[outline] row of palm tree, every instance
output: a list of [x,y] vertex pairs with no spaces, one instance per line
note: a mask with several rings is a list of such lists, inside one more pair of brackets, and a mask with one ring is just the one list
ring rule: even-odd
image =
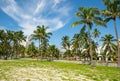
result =
[[29,45],[27,49],[29,55],[30,53],[30,56],[35,57],[40,57],[41,61],[43,58],[47,58],[49,60],[53,60],[54,57],[58,59],[60,54],[60,52],[58,48],[54,45],[49,45],[49,42],[48,44],[51,35],[53,34],[51,32],[47,32],[47,29],[50,28],[43,25],[41,26],[37,26],[37,27],[36,31],[35,29],[32,35],[32,39],[34,40],[38,40],[39,41],[39,45],[38,48],[35,46],[33,42]]
[[[62,41],[62,46],[65,50],[64,55],[65,58],[66,56],[69,60],[72,57],[77,57],[75,56],[79,57],[79,60],[82,60],[83,58],[83,63],[85,63],[86,59],[86,58],[91,60],[91,56],[89,52],[90,52],[89,37],[88,32],[83,31],[83,28],[80,32],[80,33],[75,34],[71,40],[70,40],[68,36],[63,36]],[[99,60],[97,59],[102,57],[103,58],[101,59],[106,61],[106,65],[108,65],[108,58],[110,58],[116,60],[117,58],[117,54],[114,52],[117,51],[117,47],[115,43],[114,44],[115,39],[114,38],[111,34],[106,34],[103,38],[102,36],[100,41],[101,41],[104,43],[102,44],[100,49],[98,49],[99,45],[98,47],[98,42],[94,41],[94,37],[93,37],[95,33],[93,33],[91,37],[92,54],[93,60]],[[69,47],[71,49],[66,49],[68,46],[67,47],[68,42],[65,41],[69,41]],[[92,65],[93,67],[94,65],[94,61]],[[66,37],[67,37],[67,39],[63,39]],[[97,32],[95,31],[97,30],[93,31],[93,32]]]
[[[100,33],[96,27],[93,32],[90,31],[93,29],[93,25],[105,27],[108,26],[105,24],[111,20],[115,21],[114,22],[114,26],[116,37],[117,44],[117,48],[116,50],[116,46],[113,41],[114,37],[110,34],[108,34],[101,38],[101,41],[103,41],[102,50],[102,54],[106,54],[102,56],[106,58],[106,65],[107,63],[108,65],[108,61],[107,59],[110,57],[115,57],[111,55],[116,55],[117,53],[118,63],[118,67],[120,67],[120,48],[117,28],[116,21],[117,18],[120,17],[120,1],[118,0],[102,0],[106,7],[106,9],[101,11],[98,10],[98,8],[88,8],[82,7],[78,8],[79,11],[74,14],[79,18],[79,20],[73,23],[72,26],[73,27],[77,26],[78,25],[82,25],[82,27],[79,33],[75,34],[72,39],[71,41],[68,36],[64,36],[62,39],[62,45],[63,47],[66,51],[64,55],[70,57],[76,55],[85,60],[87,60],[84,58],[86,58],[90,59],[90,63],[93,67],[94,63],[93,60],[96,59],[97,55],[98,45],[99,43],[97,38],[99,38]],[[6,59],[9,57],[11,57],[12,59],[13,56],[18,57],[18,55],[22,54],[23,56],[26,52],[27,54],[28,55],[34,57],[40,57],[41,61],[43,58],[44,57],[51,57],[53,60],[53,57],[59,58],[60,54],[59,49],[54,45],[49,45],[49,39],[52,34],[51,32],[47,32],[47,31],[49,27],[43,25],[41,26],[37,26],[37,27],[36,31],[35,29],[32,35],[32,40],[37,40],[39,41],[39,45],[37,48],[33,42],[25,49],[20,43],[23,40],[25,40],[25,36],[24,36],[22,31],[20,31],[0,30],[0,56],[3,56],[5,60]],[[96,41],[93,40],[96,39]]]
[[85,26],[83,27],[87,27],[88,35],[89,39],[88,43],[90,46],[89,52],[91,59],[90,57],[91,61],[91,65],[93,60],[92,50],[92,46],[91,42],[92,44],[91,35],[91,31],[90,31],[92,28],[93,24],[105,26],[105,23],[104,23],[99,15],[100,15],[100,13],[97,8],[88,8],[80,7],[79,10],[80,11],[76,13],[76,16],[80,18],[82,20],[79,20],[73,23],[72,26],[73,27],[77,25],[82,24]]
[[32,42],[27,46],[25,46],[21,45],[21,44],[23,40],[26,41],[25,39],[26,37],[24,36],[22,31],[16,31],[4,30],[0,30],[0,57],[5,59],[7,60],[10,56],[12,60],[13,56],[14,58],[18,58],[18,56],[22,56],[23,57],[25,56],[35,58],[39,58],[40,56],[41,61],[43,57],[47,58],[51,58],[51,61],[55,56],[55,58],[59,58],[60,51],[59,50],[55,45],[49,45],[49,39],[52,34],[51,32],[47,32],[47,29],[50,28],[43,25],[41,26],[37,26],[35,31],[34,29],[34,33],[31,35],[30,39],[31,38],[30,40],[32,41],[33,40],[39,40],[39,45],[40,46],[36,47],[34,42]]
[[[93,49],[91,36],[91,32],[93,24],[95,24],[97,27],[98,25],[106,27],[106,23],[110,21],[111,20],[115,21],[114,22],[114,27],[116,35],[117,46],[117,50],[119,51],[115,52],[118,54],[118,67],[120,67],[120,48],[118,34],[116,22],[117,17],[120,17],[120,1],[118,0],[103,0],[103,2],[105,5],[107,9],[105,10],[100,11],[96,8],[88,8],[82,7],[78,8],[79,12],[75,12],[77,13],[75,15],[81,19],[77,21],[72,24],[72,27],[74,27],[81,24],[82,24],[84,29],[85,28],[87,27],[88,38],[87,41],[88,39],[89,51],[91,62],[91,66],[93,63],[93,52],[92,48]],[[96,37],[101,33],[97,32],[97,29],[96,29],[95,28],[94,36]],[[104,17],[105,19],[103,20],[102,18]],[[98,33],[95,33],[96,32]]]
[[25,38],[22,31],[15,31],[17,32],[8,30],[4,31],[6,30],[4,30],[0,30],[0,56],[3,56],[5,60],[6,59],[9,57],[13,58],[12,57],[14,56],[17,57],[19,53],[20,54],[24,49],[25,48],[21,45],[20,44],[21,41],[25,39]]

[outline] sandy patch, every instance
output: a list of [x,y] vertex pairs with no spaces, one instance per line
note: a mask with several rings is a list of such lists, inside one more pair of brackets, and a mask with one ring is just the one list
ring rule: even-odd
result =
[[73,71],[65,70],[61,69],[49,68],[14,68],[12,72],[10,73],[5,73],[8,74],[8,75],[11,79],[11,81],[92,81],[94,80],[90,80],[88,77],[78,74],[77,74]]

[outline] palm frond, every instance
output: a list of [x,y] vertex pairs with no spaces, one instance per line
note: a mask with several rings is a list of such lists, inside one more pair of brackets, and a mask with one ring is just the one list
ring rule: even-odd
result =
[[104,23],[105,21],[106,23],[110,21],[110,20],[114,18],[111,17],[108,17],[104,19]]
[[111,16],[112,14],[113,13],[108,10],[102,10],[101,13],[103,16]]
[[77,21],[72,24],[72,27],[74,27],[81,24],[84,24],[84,20],[79,20],[81,21]]
[[85,16],[79,12],[78,12],[74,14],[77,15],[75,16],[82,18]]

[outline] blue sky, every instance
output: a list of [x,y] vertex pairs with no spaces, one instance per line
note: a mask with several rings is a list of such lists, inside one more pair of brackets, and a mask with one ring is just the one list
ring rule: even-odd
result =
[[[5,29],[17,31],[17,30],[21,30],[23,31],[25,35],[29,35],[33,33],[33,29],[34,31],[36,28],[36,26],[41,25],[49,26],[51,28],[47,31],[49,31],[53,33],[52,37],[51,35],[50,44],[54,44],[60,47],[61,39],[61,38],[66,35],[71,37],[69,38],[72,38],[74,34],[79,32],[82,26],[83,25],[80,25],[74,28],[71,28],[71,23],[79,19],[73,14],[78,11],[78,7],[96,7],[100,9],[101,10],[105,9],[105,7],[102,2],[102,0],[0,0],[0,29]],[[113,21],[111,21],[107,24],[107,28],[102,27],[98,27],[101,33],[101,36],[103,36],[106,34],[111,34],[115,36],[115,34],[113,26]],[[120,31],[120,20],[117,20],[117,23],[118,31]],[[93,26],[93,30],[95,27],[97,26]],[[120,32],[119,34],[119,39],[120,37]]]

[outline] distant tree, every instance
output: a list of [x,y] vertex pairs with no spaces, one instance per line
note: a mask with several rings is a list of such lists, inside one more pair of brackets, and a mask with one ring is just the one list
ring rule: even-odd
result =
[[62,47],[67,50],[68,49],[70,49],[70,40],[69,36],[63,36],[62,39]]
[[113,52],[114,51],[116,50],[116,45],[112,42],[115,41],[113,36],[110,34],[105,35],[103,38],[102,36],[103,45],[102,43],[102,48],[100,48],[104,51],[106,60],[106,65],[108,65],[108,59]]
[[[70,50],[70,46],[71,44],[69,36],[63,36],[62,39],[62,46],[66,51],[69,50]],[[70,55],[66,56],[69,57],[69,56]]]
[[29,45],[27,49],[27,55],[28,55],[33,58],[35,58],[37,55],[37,50],[38,52],[36,45],[35,47],[34,42],[33,42],[30,44]]
[[81,39],[80,34],[75,34],[72,39],[72,45],[73,53],[79,56],[81,56],[79,54],[81,42],[80,39]]
[[57,49],[55,45],[49,45],[48,50],[47,49],[48,55],[47,56],[51,58],[52,61],[54,57],[58,59],[59,59],[59,56],[60,52],[58,48]]
[[[93,32],[93,36],[94,38],[98,38],[100,36],[100,32],[96,27]],[[98,43],[98,39],[96,42]]]

